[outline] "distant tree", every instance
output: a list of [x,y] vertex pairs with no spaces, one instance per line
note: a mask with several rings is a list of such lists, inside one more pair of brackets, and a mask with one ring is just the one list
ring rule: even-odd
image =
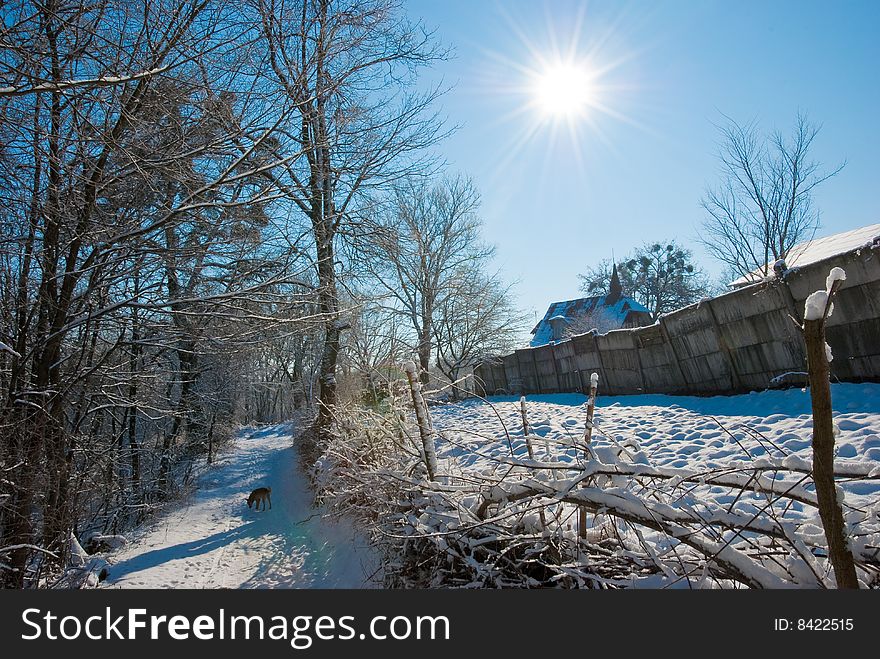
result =
[[791,136],[787,137],[776,131],[768,137],[761,136],[755,121],[742,125],[730,119],[719,128],[722,139],[719,156],[722,167],[722,181],[715,187],[709,189],[700,203],[707,214],[702,223],[701,241],[713,256],[742,276],[758,270],[764,277],[769,274],[775,261],[785,258],[795,245],[811,238],[820,225],[820,214],[813,204],[813,189],[839,172],[843,164],[828,172],[821,171],[817,163],[809,159],[809,152],[820,127],[811,123],[804,115],[798,114]]
[[[705,273],[694,264],[692,252],[671,241],[665,244],[657,243],[643,245],[617,266],[622,294],[631,297],[645,306],[654,318],[697,301],[712,291]],[[580,275],[582,290],[591,295],[608,295],[611,290],[612,277],[614,265],[610,260],[603,260],[595,267]]]
[[[600,296],[608,294],[612,277],[612,272],[614,264],[611,259],[603,259],[596,265],[586,270],[583,274],[579,274],[578,277],[581,281],[580,287],[583,292],[592,296]],[[624,289],[623,294],[629,296],[632,291]]]
[[409,358],[404,337],[404,324],[394,310],[387,309],[379,301],[364,299],[363,303],[350,311],[351,329],[346,333],[344,357],[345,364],[361,375],[363,385],[367,386],[367,394],[374,403],[380,399],[380,388],[393,378],[400,363]]
[[444,311],[461,310],[462,306],[449,302],[455,296],[470,297],[470,283],[475,275],[486,270],[495,248],[483,242],[480,233],[481,221],[477,213],[481,197],[472,180],[465,177],[444,177],[432,186],[425,186],[423,181],[411,180],[397,186],[388,211],[374,229],[366,247],[371,255],[360,263],[365,276],[373,280],[402,319],[408,323],[420,364],[422,381],[427,384],[437,325]]
[[620,328],[620,322],[618,318],[602,306],[598,306],[585,315],[578,316],[570,321],[567,325],[564,333],[565,337],[568,337],[589,332],[594,330],[600,333],[605,333],[612,330]]
[[[461,270],[454,294],[445,296],[438,306],[434,321],[434,339],[437,367],[452,382],[458,381],[464,370],[473,365],[483,356],[501,354],[512,349],[523,330],[522,317],[517,311],[510,295],[511,285],[505,284],[498,278],[484,273],[481,268],[468,267]],[[453,397],[458,398],[459,389],[453,389]]]

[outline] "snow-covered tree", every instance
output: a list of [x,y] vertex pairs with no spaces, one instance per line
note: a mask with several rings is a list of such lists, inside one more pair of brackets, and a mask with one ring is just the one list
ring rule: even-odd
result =
[[[503,354],[512,349],[523,330],[521,316],[516,309],[511,296],[511,287],[502,283],[498,277],[488,275],[480,269],[471,267],[461,270],[454,293],[445,297],[438,306],[433,324],[436,365],[451,383],[457,381],[465,370],[485,356]],[[453,389],[453,397],[458,398],[459,389]]]
[[442,134],[442,123],[432,106],[439,93],[437,89],[416,89],[416,71],[446,55],[426,28],[409,20],[396,0],[288,2],[281,0],[253,0],[255,23],[261,26],[267,84],[283,93],[279,102],[297,117],[278,131],[277,154],[283,154],[286,166],[273,174],[273,182],[283,190],[287,202],[306,219],[314,248],[319,307],[324,326],[319,384],[317,430],[325,436],[332,422],[332,410],[337,398],[337,368],[342,342],[339,241],[342,236],[351,237],[363,232],[363,219],[374,194],[407,176],[430,170],[433,159],[427,150]]
[[565,326],[564,337],[568,337],[589,332],[594,330],[600,334],[620,328],[620,319],[611,313],[604,307],[600,305],[592,309],[589,313],[582,315],[570,320]]
[[493,350],[506,343],[514,314],[506,286],[488,272],[494,248],[481,239],[481,220],[477,213],[481,197],[472,180],[462,176],[443,178],[432,186],[425,186],[422,180],[410,180],[397,187],[384,215],[374,228],[365,248],[369,255],[360,265],[364,277],[373,282],[384,295],[388,304],[409,326],[412,348],[418,356],[421,380],[427,383],[432,354],[436,352],[445,372],[456,373],[478,353]]

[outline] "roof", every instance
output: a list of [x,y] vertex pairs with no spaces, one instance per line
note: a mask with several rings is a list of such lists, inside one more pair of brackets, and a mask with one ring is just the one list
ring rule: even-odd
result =
[[622,328],[630,313],[637,312],[651,314],[646,307],[630,297],[623,296],[612,303],[608,304],[604,295],[551,303],[543,318],[532,330],[533,337],[530,343],[531,348],[548,344],[553,340],[553,334],[551,321],[564,320],[570,322],[586,316],[601,306],[603,315],[617,321]]
[[[806,241],[794,246],[784,260],[788,269],[805,266],[844,253],[857,249],[880,240],[880,224],[874,224],[852,230]],[[762,269],[756,269],[747,275],[739,278],[730,283],[730,287],[738,287],[761,281],[765,279]],[[768,272],[772,272],[772,264],[768,264]]]

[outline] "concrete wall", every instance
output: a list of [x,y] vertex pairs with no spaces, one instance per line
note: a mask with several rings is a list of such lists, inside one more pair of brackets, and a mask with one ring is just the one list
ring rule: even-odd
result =
[[843,381],[880,380],[880,246],[876,244],[787,272],[783,279],[752,285],[668,314],[652,326],[603,334],[582,334],[552,345],[517,350],[513,354],[484,361],[474,369],[478,393],[546,393],[586,391],[592,371],[599,373],[602,395],[647,393],[704,394],[734,393],[804,382],[805,376],[783,374],[806,371],[804,341],[794,320],[801,323],[806,296],[825,287],[825,279],[833,266],[843,267],[848,276],[837,295],[833,314],[827,321],[827,340],[833,351],[832,376]]

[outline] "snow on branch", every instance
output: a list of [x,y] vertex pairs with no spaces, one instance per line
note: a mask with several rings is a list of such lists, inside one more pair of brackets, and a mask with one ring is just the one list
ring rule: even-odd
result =
[[[386,554],[385,586],[502,587],[547,586],[617,588],[637,585],[668,586],[682,580],[694,587],[834,587],[825,539],[818,518],[819,501],[811,485],[811,463],[785,451],[701,469],[655,464],[630,440],[615,439],[595,424],[589,454],[581,432],[547,438],[547,459],[537,460],[529,445],[532,434],[547,428],[539,413],[534,419],[523,416],[524,400],[492,404],[496,417],[524,419],[520,435],[499,430],[494,437],[482,435],[468,423],[453,432],[441,422],[436,431],[438,472],[434,481],[424,480],[424,458],[419,429],[395,411],[380,415],[347,409],[339,423],[340,433],[321,459],[317,481],[324,500],[340,513],[355,514],[371,530],[374,541]],[[880,572],[880,522],[874,512],[843,503],[856,565],[864,581]],[[863,462],[836,463],[834,478],[848,482],[880,480],[880,469]],[[514,451],[508,455],[504,438],[511,435]],[[586,512],[588,527],[581,529],[577,518]],[[794,507],[805,512],[793,518],[788,514]],[[393,410],[405,401],[391,400]],[[417,374],[412,364],[407,375]]]
[[0,97],[6,96],[11,97],[50,92],[56,92],[79,88],[97,88],[114,86],[136,81],[163,73],[171,69],[172,64],[133,74],[116,76],[107,76],[85,79],[76,79],[54,82],[46,81],[35,85],[19,86],[10,86],[0,87]]
[[0,342],[0,352],[6,352],[16,357],[21,358],[20,354],[8,345],[1,341]]

